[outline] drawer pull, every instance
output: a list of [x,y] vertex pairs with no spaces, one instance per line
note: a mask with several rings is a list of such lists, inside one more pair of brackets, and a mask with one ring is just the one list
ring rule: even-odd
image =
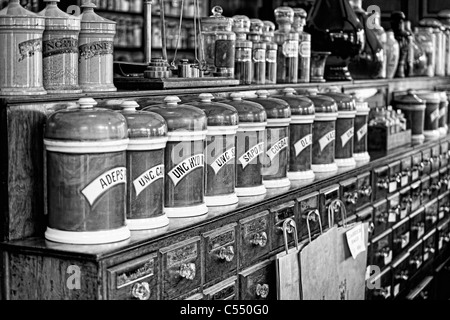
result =
[[381,288],[381,289],[375,291],[374,294],[377,296],[381,296],[385,299],[387,299],[389,296],[389,290],[385,288]]
[[390,254],[390,249],[391,248],[385,247],[383,248],[379,251],[374,254],[378,257],[380,257],[387,258]]
[[151,292],[148,282],[138,282],[134,284],[133,285],[131,291],[132,296],[137,299],[142,300],[147,300],[150,298]]
[[419,223],[417,224],[412,226],[411,228],[413,231],[417,231],[423,229],[424,227],[424,223]]
[[389,188],[389,184],[387,180],[388,179],[383,179],[385,180],[379,180],[377,183],[377,187],[380,189],[387,189]]
[[267,284],[257,284],[256,289],[256,295],[262,298],[267,298],[269,291],[269,285]]
[[218,252],[217,256],[220,260],[224,260],[228,262],[231,262],[234,258],[234,249],[231,245],[227,247],[221,247]]
[[419,258],[415,258],[411,260],[410,259],[410,264],[412,265],[416,265],[415,266],[417,269],[421,264],[421,260]]
[[368,229],[368,233],[371,233],[369,234],[373,233],[373,232],[375,228],[375,226],[373,222],[370,222],[369,225]]
[[185,263],[180,266],[180,268],[179,272],[180,276],[184,278],[189,280],[193,280],[195,278],[196,272],[196,267],[194,263]]
[[387,216],[388,215],[384,214],[379,216],[376,218],[377,223],[382,224],[386,223],[387,221]]
[[394,242],[394,243],[398,244],[399,243],[403,245],[403,246],[406,245],[409,239],[408,235],[401,235],[400,237],[393,240]]
[[450,240],[450,236],[446,235],[448,236],[444,236],[443,239],[444,241],[448,243]]
[[359,193],[361,196],[370,197],[372,193],[372,189],[371,186],[366,186],[362,187],[359,191]]
[[436,191],[440,189],[441,187],[441,182],[439,181],[436,183],[432,184],[430,188],[433,190],[431,191]]
[[266,232],[261,232],[253,235],[252,239],[249,241],[254,245],[256,245],[262,247],[266,246],[267,242],[267,236]]
[[346,203],[351,204],[356,204],[356,203],[358,199],[358,193],[356,192],[346,192],[344,195],[344,196]]
[[448,213],[450,212],[450,207],[448,206],[442,206],[438,209],[441,211],[445,211],[443,212]]
[[408,273],[407,271],[404,271],[400,272],[400,274],[395,275],[395,278],[399,280],[407,281],[409,278]]
[[430,253],[433,254],[434,254],[435,250],[435,249],[429,246],[427,247],[426,247],[425,251]]
[[427,291],[422,291],[421,293],[420,291],[419,297],[424,300],[428,300],[428,297],[429,295]]

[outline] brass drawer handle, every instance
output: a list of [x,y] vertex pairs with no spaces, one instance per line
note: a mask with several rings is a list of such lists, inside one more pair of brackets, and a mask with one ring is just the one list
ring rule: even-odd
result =
[[435,250],[435,249],[429,246],[425,248],[425,252],[430,252],[428,253],[434,254]]
[[399,273],[400,274],[395,275],[395,278],[399,280],[407,281],[409,278],[408,273],[407,271],[403,271]]
[[419,223],[417,224],[412,226],[411,229],[411,230],[416,231],[420,230],[424,228],[424,223]]
[[417,268],[420,266],[421,262],[419,258],[415,258],[411,260],[410,263],[411,265],[415,265],[416,269]]
[[179,272],[180,276],[188,280],[192,280],[195,278],[196,272],[196,268],[195,263],[185,263],[181,265],[180,268]]
[[387,179],[382,180],[380,179],[377,183],[377,187],[380,189],[387,189],[389,188],[389,184]]
[[346,203],[351,204],[356,204],[356,203],[358,199],[358,193],[356,192],[346,192],[344,195],[344,196]]
[[134,298],[141,300],[147,300],[150,298],[151,292],[148,282],[138,282],[134,284],[133,285],[131,289],[131,293]]
[[409,238],[408,235],[401,235],[400,237],[393,240],[395,244],[396,243],[397,245],[397,243],[401,243],[402,245],[406,245]]
[[384,288],[381,288],[374,292],[375,295],[381,296],[385,299],[388,298],[389,294],[388,289]]
[[257,284],[256,289],[256,295],[262,298],[266,298],[268,296],[269,290],[269,285],[267,284]]
[[387,258],[390,254],[390,249],[391,248],[385,247],[383,248],[379,251],[374,254],[378,257],[380,257]]
[[225,247],[221,247],[218,251],[217,257],[221,260],[226,260],[224,261],[230,262],[234,259],[234,255],[235,255],[233,246],[229,245],[231,246]]
[[266,232],[261,232],[253,235],[252,239],[249,241],[254,245],[256,245],[262,247],[266,246],[267,242],[267,236]]
[[361,196],[370,197],[372,193],[372,189],[371,186],[365,186],[360,189],[359,193]]

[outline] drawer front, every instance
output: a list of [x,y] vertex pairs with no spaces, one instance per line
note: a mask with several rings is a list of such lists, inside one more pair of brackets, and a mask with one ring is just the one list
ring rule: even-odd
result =
[[364,223],[367,222],[369,227],[368,228],[368,242],[370,242],[371,241],[374,234],[373,212],[374,211],[373,206],[369,206],[357,212],[357,221],[360,221]]
[[[272,242],[272,247],[271,245],[272,250],[275,250],[283,246],[284,246],[284,239],[283,230],[282,226],[284,221],[288,218],[292,218],[295,222],[296,212],[296,204],[293,200],[286,203],[276,207],[270,208],[270,216],[273,221],[273,227],[271,230],[270,238]],[[294,239],[292,232],[292,229],[289,229],[287,233],[290,242]]]
[[392,299],[392,271],[390,267],[389,267],[384,270],[377,276],[370,279],[370,288],[368,285],[366,296],[368,300],[388,300]]
[[431,149],[427,149],[422,151],[422,165],[423,163],[422,175],[426,175],[430,174],[432,170],[432,166],[433,160],[431,154]]
[[359,195],[358,191],[357,180],[356,178],[351,178],[340,183],[341,185],[341,193],[342,197],[341,199],[345,205],[346,210],[347,214],[347,217],[353,216],[356,212],[356,208]]
[[413,212],[417,210],[420,206],[422,202],[421,183],[420,181],[414,182],[416,183],[411,184],[411,196],[412,200],[411,205],[411,212]]
[[194,237],[168,247],[161,249],[163,277],[162,286],[162,299],[172,299],[192,291],[200,286],[201,282],[201,241],[200,237]]
[[410,269],[409,270],[411,278],[415,275],[422,265],[423,263],[423,244],[422,240],[419,240],[418,242],[409,249],[409,265]]
[[270,249],[269,246],[268,237],[270,230],[269,211],[263,211],[263,212],[239,221],[240,229],[241,241],[239,253],[240,263],[241,266],[250,264],[257,259],[269,253]]
[[393,284],[392,289],[392,293],[394,298],[403,297],[406,292],[408,288],[409,272],[409,253],[406,253],[399,257],[395,264],[392,265]]
[[401,176],[402,178],[401,171],[401,163],[400,161],[396,161],[388,165],[389,169],[389,182],[388,193],[392,193],[391,194],[395,192],[401,188]]
[[440,189],[439,194],[443,194],[449,190],[449,176],[447,167],[445,167],[440,169],[439,173]]
[[272,300],[276,299],[276,278],[274,261],[265,261],[243,271],[239,275],[239,286],[240,300]]
[[400,219],[402,219],[410,215],[411,211],[412,200],[410,187],[406,187],[400,191]]
[[439,196],[438,201],[439,208],[438,215],[438,221],[440,221],[444,220],[448,217],[450,216],[449,214],[450,212],[450,193],[448,192],[445,193]]
[[237,258],[236,251],[237,253],[236,228],[237,224],[234,223],[213,231],[203,234],[204,241],[205,263],[205,282],[208,283],[216,279],[223,277],[237,269]]
[[[320,233],[320,222],[323,224],[324,223],[321,219],[319,208],[319,192],[315,192],[302,197],[297,199],[299,213],[297,227],[298,231],[298,235],[299,241],[303,240],[308,239],[307,219],[309,215],[309,224],[312,236]],[[315,212],[318,214],[311,214]],[[318,217],[320,217],[320,221],[319,220]]]
[[203,295],[205,300],[237,300],[238,298],[237,278],[238,277],[234,276],[221,282],[211,287],[204,289]]
[[422,154],[419,152],[413,155],[412,156],[412,163],[411,178],[411,182],[413,182],[417,181],[421,177],[423,169],[422,158]]
[[389,170],[388,166],[384,166],[373,170],[375,171],[374,172],[374,200],[377,201],[381,199],[386,197],[389,187]]
[[[327,188],[319,191],[320,195],[319,194],[320,204],[320,209],[322,221],[322,226],[329,226],[328,215],[328,210],[330,203],[334,200],[340,199],[340,187],[337,183]],[[342,212],[338,207],[333,211],[334,215],[334,222],[335,224],[339,223],[342,219]]]
[[425,208],[422,207],[422,208],[413,213],[410,217],[411,240],[411,243],[414,243],[422,237],[425,233]]
[[403,188],[409,185],[411,181],[412,163],[412,159],[411,157],[407,157],[401,160],[401,180],[400,184],[401,188]]
[[381,235],[373,239],[371,245],[371,264],[376,265],[382,269],[389,265],[393,258],[392,243],[392,233],[390,229]]
[[357,205],[357,209],[359,209],[371,204],[372,200],[372,196],[373,192],[372,191],[371,177],[371,173],[370,171],[363,174],[357,176],[357,188],[358,192]]
[[421,193],[422,195],[421,204],[424,205],[431,199],[432,192],[430,186],[431,188],[431,183],[429,175],[421,178],[421,188],[422,192]]
[[126,300],[130,299],[145,300],[154,300],[158,299],[157,285],[158,273],[158,263],[157,254],[153,253],[141,257],[118,265],[107,269],[108,287],[108,300]]
[[410,300],[432,300],[433,298],[433,278],[432,276],[428,276],[414,289],[412,291],[408,296],[407,299]]
[[373,216],[373,220],[374,226],[373,236],[376,236],[380,234],[385,231],[388,227],[389,222],[388,221],[388,215],[389,217],[388,211],[387,200],[383,200],[374,204]]
[[437,231],[437,245],[438,253],[441,254],[445,253],[448,250],[450,241],[450,220],[446,219],[448,220],[444,221],[438,226]]
[[430,176],[430,191],[431,189],[430,199],[433,199],[438,197],[440,193],[441,189],[441,184],[439,175],[439,171],[435,171],[437,172],[433,172]]
[[446,141],[441,143],[440,148],[441,153],[440,154],[440,167],[442,168],[447,166],[448,164],[449,155],[448,150],[448,142]]
[[400,201],[400,195],[401,194],[397,193],[388,198],[387,200],[388,210],[388,226],[392,226],[401,220],[400,217],[401,208]]
[[431,231],[431,232],[424,236],[423,245],[423,255],[424,263],[433,260],[436,252],[436,229],[435,229]]
[[431,157],[432,161],[431,166],[431,172],[433,172],[438,171],[441,165],[441,158],[440,145],[438,144],[431,148]]
[[392,232],[393,236],[393,257],[394,259],[398,256],[407,248],[410,243],[410,223],[409,218],[406,218],[394,227]]
[[436,199],[425,205],[425,231],[426,233],[432,229],[434,227],[435,227],[438,220],[438,199]]

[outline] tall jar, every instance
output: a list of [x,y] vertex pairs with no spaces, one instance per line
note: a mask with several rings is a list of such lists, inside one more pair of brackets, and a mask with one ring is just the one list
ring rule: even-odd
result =
[[446,76],[450,75],[450,10],[446,9],[447,10],[443,10],[438,13],[438,18],[442,24],[445,28],[445,33],[447,38],[446,45],[447,43],[445,55],[446,63]]
[[444,76],[446,68],[445,62],[446,41],[444,32],[442,30],[442,24],[437,19],[431,18],[426,18],[419,21],[419,25],[423,27],[429,27],[433,28],[433,33],[435,36],[435,50],[436,54],[435,65],[435,76]]
[[[395,39],[394,32],[392,31],[387,31],[386,34],[386,78],[390,79],[394,78],[399,62],[400,50],[399,44],[397,40]],[[434,73],[434,68],[433,71]]]
[[169,218],[179,218],[199,216],[207,213],[208,209],[204,201],[205,185],[205,144],[207,128],[207,121],[206,114],[198,108],[187,104],[177,105],[181,100],[175,96],[167,96],[164,100],[164,104],[160,105],[155,105],[142,109],[145,111],[151,111],[159,114],[164,118],[168,126],[168,141],[165,150],[165,166],[164,211]]
[[299,35],[299,50],[298,73],[298,83],[306,83],[310,82],[310,76],[311,54],[311,35],[307,33],[303,30],[306,23],[307,14],[305,10],[301,8],[294,8],[294,22],[292,26],[294,32],[297,32]]
[[83,92],[103,92],[118,91],[114,84],[113,61],[114,37],[116,33],[116,22],[105,19],[101,17],[94,12],[96,5],[91,2],[86,2],[80,7],[84,8],[81,17],[81,30],[79,36],[79,84]]
[[440,101],[440,95],[438,92],[430,91],[416,91],[417,96],[421,99],[425,100],[426,106],[425,112],[424,131],[425,140],[432,140],[440,138],[439,126],[440,110],[439,111]]
[[253,76],[252,69],[253,65],[252,60],[252,42],[247,40],[236,40],[235,66],[235,78],[240,80],[240,84],[248,85],[252,83]]
[[232,29],[233,20],[222,16],[223,10],[220,6],[215,6],[212,9],[213,16],[201,18],[202,27],[201,34],[203,39],[205,54],[205,60],[208,68],[212,70],[215,76],[229,77],[234,78],[235,50],[235,46],[236,36]]
[[291,88],[285,88],[282,95],[273,96],[285,101],[290,105],[291,111],[291,121],[289,131],[289,162],[287,176],[290,181],[312,181],[315,177],[314,173],[311,168],[312,142],[312,129],[315,116],[314,104],[311,100],[303,96],[295,95],[295,89]]
[[266,84],[266,61],[267,43],[260,40],[264,28],[264,24],[261,20],[257,19],[250,19],[250,31],[247,36],[248,40],[252,41],[253,45],[252,59],[253,63],[252,70],[253,75],[252,84]]
[[243,100],[241,93],[235,92],[230,95],[231,100],[220,101],[234,107],[238,112],[239,118],[239,122],[236,139],[236,193],[238,197],[263,196],[267,191],[263,183],[262,172],[263,163],[266,153],[266,140],[265,131],[267,123],[267,116],[263,106],[255,102]]
[[426,27],[416,27],[414,32],[417,44],[420,46],[425,53],[427,58],[427,62],[425,74],[422,74],[430,77],[434,77],[435,73],[436,54],[435,47],[435,36],[432,28]]
[[47,162],[48,225],[45,235],[45,239],[57,242],[76,244],[97,244],[114,242],[124,240],[130,237],[130,232],[126,225],[126,150],[129,143],[126,118],[121,114],[108,109],[94,108],[96,101],[90,98],[83,98],[78,101],[78,108],[74,108],[58,111],[50,115],[45,126],[44,139]]
[[190,102],[190,104],[199,108],[204,111],[207,117],[206,154],[206,164],[205,173],[206,177],[205,194],[205,202],[208,207],[217,206],[233,205],[237,203],[238,199],[235,192],[236,169],[235,146],[236,134],[238,126],[238,114],[235,108],[226,104],[217,102],[213,102],[214,96],[209,93],[203,93],[199,95],[200,102]]
[[353,156],[357,164],[360,163],[366,163],[370,161],[370,156],[368,152],[368,118],[370,110],[367,102],[360,98],[355,97],[355,105],[356,113],[354,123],[354,135],[353,139],[354,143],[354,152]]
[[356,165],[356,162],[353,156],[354,150],[354,122],[356,114],[355,100],[352,96],[337,92],[322,93],[332,98],[335,100],[338,107],[338,116],[336,120],[336,130],[335,153],[335,161],[338,167],[352,167]]
[[383,62],[382,69],[380,74],[380,78],[386,78],[387,74],[387,35],[385,30],[381,25],[381,18],[379,12],[374,11],[374,13],[368,15],[373,18],[371,18],[373,22],[373,29],[372,29],[375,35],[380,43],[383,50]]
[[425,113],[426,106],[425,101],[417,96],[413,90],[408,90],[406,94],[395,97],[394,102],[394,107],[401,110],[405,116],[406,120],[407,129],[411,130],[413,144],[422,144],[425,139],[424,133]]
[[167,125],[163,117],[153,112],[136,110],[139,106],[136,101],[124,101],[121,105],[121,112],[127,121],[129,142],[126,153],[127,183],[127,199],[126,203],[127,225],[130,230],[140,230],[161,228],[169,225],[169,220],[164,212],[164,151],[167,141]]
[[8,5],[4,9],[0,11],[0,42],[2,45],[0,51],[0,75],[0,95],[42,95],[47,93],[43,86],[42,49],[42,39],[45,26],[45,18],[23,8],[20,4],[20,0],[10,0]]
[[278,46],[273,40],[274,36],[275,24],[270,21],[263,21],[264,26],[263,28],[263,32],[261,36],[262,41],[266,42],[266,77],[265,84],[275,84],[277,80],[277,56]]
[[439,129],[440,135],[441,137],[445,137],[447,135],[448,131],[447,119],[448,107],[449,102],[448,101],[447,96],[445,91],[437,91],[440,95],[440,103],[439,108],[440,112],[439,121]]
[[289,105],[286,101],[269,96],[268,90],[260,90],[256,92],[258,98],[247,98],[246,100],[252,101],[261,104],[264,108],[267,115],[266,138],[266,155],[262,170],[263,182],[267,189],[290,187],[290,181],[287,176],[289,155],[289,125],[291,121],[291,110]]
[[47,6],[39,14],[46,17],[46,25],[43,37],[43,74],[44,86],[48,93],[81,93],[82,91],[78,84],[78,39],[81,26],[80,23],[80,18],[66,13],[60,10],[57,6],[58,0],[45,0]]
[[278,44],[277,57],[277,83],[298,83],[298,50],[299,34],[295,32],[291,31],[294,15],[293,9],[288,7],[279,7],[275,9],[275,18],[279,28],[274,33],[274,41]]
[[335,160],[335,146],[336,122],[338,115],[338,108],[335,100],[330,97],[322,95],[309,95],[308,98],[313,102],[315,109],[315,116],[312,137],[312,162],[311,167],[314,173],[325,173],[334,172],[338,170]]

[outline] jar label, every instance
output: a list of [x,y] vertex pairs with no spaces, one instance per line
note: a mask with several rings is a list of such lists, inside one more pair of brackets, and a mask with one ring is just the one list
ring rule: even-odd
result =
[[164,177],[164,165],[157,165],[146,171],[141,175],[133,181],[134,188],[136,193],[136,197],[145,189],[149,186],[155,181]]
[[271,49],[272,50],[267,50],[266,55],[266,62],[272,63],[276,63],[277,55],[277,50]]
[[233,159],[235,158],[235,147],[232,147],[220,155],[212,162],[211,166],[216,174],[220,171],[221,167],[222,168],[229,162]]
[[294,144],[295,152],[296,156],[297,156],[306,148],[312,144],[312,134],[309,134],[307,135],[298,141]]
[[335,140],[335,130],[332,130],[324,135],[323,137],[319,139],[319,143],[321,151],[323,151],[326,146],[330,143]]
[[198,154],[184,160],[175,167],[170,171],[168,172],[168,176],[170,177],[173,182],[175,187],[185,176],[186,176],[195,169],[204,166],[204,155],[202,154]]
[[253,61],[256,62],[265,62],[265,58],[266,50],[264,49],[257,49],[253,50]]
[[285,57],[297,57],[298,55],[298,41],[290,40],[289,41],[285,41],[282,46],[282,52]]
[[56,55],[63,54],[74,53],[78,53],[78,40],[73,38],[68,37],[68,38],[51,39],[43,42],[43,56],[44,58]]
[[86,60],[95,57],[93,56],[98,56],[110,54],[113,54],[113,42],[111,41],[97,41],[95,42],[87,43],[80,46],[79,49],[79,58],[80,62],[82,57]]
[[81,192],[86,198],[91,206],[92,206],[96,199],[102,194],[114,186],[121,183],[126,183],[126,167],[117,167],[106,172],[101,175],[84,188]]
[[244,62],[248,62],[251,61],[251,49],[249,48],[245,48],[247,49],[240,49],[236,50],[236,57],[235,55],[236,61]]
[[241,163],[243,168],[245,168],[251,161],[264,152],[264,142],[262,142],[256,145],[251,148],[246,152],[239,158],[239,162]]
[[309,41],[304,41],[299,44],[299,55],[302,57],[310,57],[311,55],[311,42]]
[[352,127],[343,134],[341,136],[342,147],[344,147],[347,143],[349,141],[353,138],[354,134],[354,128]]
[[281,139],[277,142],[268,150],[267,149],[267,154],[269,157],[271,161],[272,161],[279,152],[284,149],[287,148],[288,144],[288,138],[286,137],[282,139]]
[[367,124],[364,124],[357,132],[357,138],[359,142],[367,133]]
[[439,109],[437,109],[431,113],[430,116],[431,122],[433,122],[437,119],[439,118],[440,114],[440,113]]
[[18,61],[20,62],[27,58],[32,57],[37,52],[42,52],[42,38],[36,38],[38,39],[33,39],[22,42],[18,44],[19,51],[20,57]]

